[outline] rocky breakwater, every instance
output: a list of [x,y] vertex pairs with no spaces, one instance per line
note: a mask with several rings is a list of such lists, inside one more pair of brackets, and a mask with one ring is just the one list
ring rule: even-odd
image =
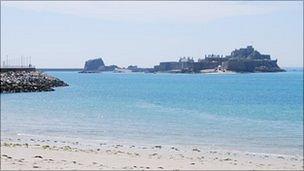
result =
[[68,86],[68,84],[59,79],[38,71],[11,71],[9,72],[1,72],[1,93],[6,93],[27,92],[33,92],[50,91],[54,91],[54,87]]

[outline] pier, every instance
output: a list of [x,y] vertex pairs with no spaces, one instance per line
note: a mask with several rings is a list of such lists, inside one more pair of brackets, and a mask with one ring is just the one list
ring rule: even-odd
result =
[[28,71],[28,72],[32,71],[36,71],[36,68],[34,67],[29,67],[31,66],[27,67],[20,67],[16,66],[14,67],[0,67],[0,72],[4,72],[15,71],[13,72],[20,71]]
[[29,72],[32,71],[36,71],[36,67],[31,64],[31,56],[27,57],[21,56],[20,58],[10,57],[7,55],[5,60],[2,61],[0,68],[0,72],[5,72],[14,71],[12,72],[21,71],[25,71]]

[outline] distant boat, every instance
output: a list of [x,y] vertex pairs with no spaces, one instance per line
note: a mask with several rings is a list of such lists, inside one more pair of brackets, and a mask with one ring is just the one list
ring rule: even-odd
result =
[[205,69],[200,71],[201,73],[208,74],[231,74],[235,73],[235,72],[227,70],[221,67],[223,66],[219,65],[217,68],[211,69]]
[[117,73],[131,73],[132,71],[128,69],[125,69],[117,68],[112,72]]

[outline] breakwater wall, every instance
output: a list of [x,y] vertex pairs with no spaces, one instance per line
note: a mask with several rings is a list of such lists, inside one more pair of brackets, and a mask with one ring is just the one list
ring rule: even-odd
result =
[[15,72],[24,71],[28,72],[32,71],[36,71],[36,68],[32,67],[3,67],[5,68],[1,67],[0,68],[0,72]]
[[1,82],[0,80],[1,86],[1,93],[6,93],[27,92],[33,92],[50,91],[54,91],[54,87],[68,86],[68,84],[63,81],[59,79],[46,74],[38,71],[33,71],[29,70],[23,71],[16,70],[14,71],[1,71]]

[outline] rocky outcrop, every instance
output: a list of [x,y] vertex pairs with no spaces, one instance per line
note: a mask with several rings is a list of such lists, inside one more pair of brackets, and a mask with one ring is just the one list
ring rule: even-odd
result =
[[113,71],[119,68],[119,67],[115,65],[111,65],[109,66],[105,66],[104,69],[103,67],[101,71]]
[[105,70],[105,65],[102,59],[103,58],[99,58],[95,59],[92,59],[85,62],[85,64],[84,68],[82,72],[84,73],[99,72]]
[[102,58],[98,58],[96,59],[92,59],[85,62],[85,64],[84,69],[79,73],[96,73],[104,71],[113,71],[119,68],[119,67],[115,65],[105,66],[104,62],[103,62]]
[[285,71],[279,67],[276,60],[259,60],[241,59],[232,59],[223,63],[223,66],[225,69],[237,72],[278,72]]
[[57,78],[50,76],[41,72],[35,71],[11,71],[9,72],[1,72],[1,93],[6,93],[27,92],[33,92],[50,91],[54,91],[53,87],[67,86],[69,85],[62,81]]
[[261,54],[261,53],[256,50],[251,46],[247,46],[246,48],[237,49],[231,52],[231,55],[224,57],[228,60],[222,63],[222,64],[225,69],[238,72],[281,72],[286,70],[281,69],[277,64],[277,60],[271,60],[271,59],[270,55]]

